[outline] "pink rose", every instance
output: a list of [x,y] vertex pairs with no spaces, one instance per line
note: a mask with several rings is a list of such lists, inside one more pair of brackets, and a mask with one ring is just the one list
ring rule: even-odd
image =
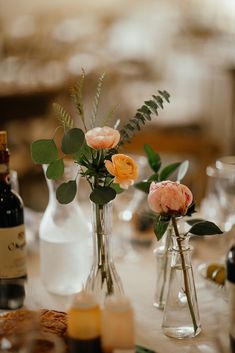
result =
[[118,143],[120,139],[120,135],[119,131],[109,127],[106,126],[102,127],[97,127],[90,130],[85,134],[86,144],[94,149],[110,149],[115,147]]
[[188,207],[189,207],[193,200],[193,196],[191,192],[188,187],[184,185],[177,182],[167,181],[163,181],[157,183],[153,182],[151,183],[148,198],[148,203],[151,209],[158,214],[170,214],[185,215],[187,211]]

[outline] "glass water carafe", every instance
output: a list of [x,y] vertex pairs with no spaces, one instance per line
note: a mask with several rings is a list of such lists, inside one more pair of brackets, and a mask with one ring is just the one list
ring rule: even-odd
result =
[[[89,229],[87,221],[80,207],[77,199],[67,205],[63,205],[58,202],[56,198],[56,189],[61,182],[74,179],[78,172],[77,167],[73,162],[68,161],[65,165],[64,179],[58,181],[46,179],[49,192],[49,202],[41,220],[39,231],[40,243],[40,273],[42,282],[48,291],[57,294],[66,295],[78,292],[82,287],[89,272],[91,258],[88,244],[89,238]],[[47,166],[43,166],[45,173]]]

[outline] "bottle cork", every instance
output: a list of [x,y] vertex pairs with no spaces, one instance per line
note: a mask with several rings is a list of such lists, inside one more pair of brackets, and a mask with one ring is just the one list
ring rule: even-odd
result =
[[0,131],[0,149],[5,149],[7,145],[7,132],[5,131]]

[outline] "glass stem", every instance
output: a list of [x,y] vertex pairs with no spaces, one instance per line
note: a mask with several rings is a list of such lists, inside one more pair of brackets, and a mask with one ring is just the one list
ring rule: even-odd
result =
[[195,316],[192,302],[190,293],[188,277],[185,260],[183,251],[181,243],[181,239],[178,231],[177,222],[175,218],[176,217],[172,217],[172,222],[179,250],[180,257],[181,259],[183,274],[185,288],[185,292],[187,299],[188,304],[193,324],[195,334],[198,328]]

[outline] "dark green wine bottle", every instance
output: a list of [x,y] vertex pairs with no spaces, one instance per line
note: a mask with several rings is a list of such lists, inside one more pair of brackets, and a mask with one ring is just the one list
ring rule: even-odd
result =
[[25,290],[24,286],[26,277],[26,245],[25,238],[24,215],[23,203],[19,195],[11,188],[9,164],[10,155],[7,145],[7,135],[6,131],[0,131],[0,309],[17,309],[23,305],[25,296]]

